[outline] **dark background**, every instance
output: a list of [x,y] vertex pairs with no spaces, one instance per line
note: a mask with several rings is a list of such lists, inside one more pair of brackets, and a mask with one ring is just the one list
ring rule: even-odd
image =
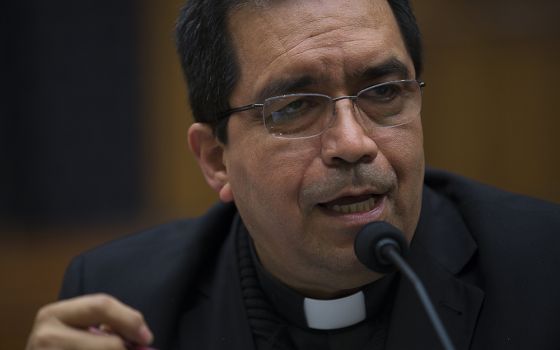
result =
[[84,2],[68,0],[50,2],[36,1],[14,1],[4,4],[9,8],[4,11],[6,30],[2,31],[3,38],[2,91],[2,134],[0,188],[0,219],[18,225],[23,223],[39,228],[45,224],[76,223],[133,216],[141,208],[143,199],[141,184],[142,139],[139,131],[142,124],[140,89],[137,78],[140,71],[136,54],[139,45],[133,1],[96,1]]
[[[99,243],[174,218],[201,214],[217,197],[207,187],[187,149],[186,134],[191,120],[185,96],[185,89],[173,45],[173,25],[182,1],[85,0],[27,1],[6,0],[0,3],[0,349],[23,348],[37,307],[55,299],[64,269],[72,256]],[[414,2],[425,41],[425,89],[423,114],[427,160],[430,165],[451,170],[509,190],[560,202],[559,110],[560,98],[560,24],[556,17],[560,11],[560,3],[552,0],[466,1],[424,0]]]

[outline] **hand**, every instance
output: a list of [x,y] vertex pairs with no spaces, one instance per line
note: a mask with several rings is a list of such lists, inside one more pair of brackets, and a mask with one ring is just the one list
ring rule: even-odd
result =
[[[36,317],[27,345],[26,350],[56,349],[87,349],[126,350],[129,342],[143,346],[149,345],[153,339],[153,335],[147,326],[141,313],[125,305],[109,295],[101,294],[95,294],[78,297],[49,304],[40,309]],[[105,329],[110,329],[112,333],[104,334],[94,334],[87,329],[101,325]]]

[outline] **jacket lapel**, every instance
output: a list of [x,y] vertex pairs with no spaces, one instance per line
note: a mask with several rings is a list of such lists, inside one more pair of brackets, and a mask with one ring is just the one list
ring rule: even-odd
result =
[[[435,194],[429,189],[425,187],[420,221],[416,231],[407,260],[423,282],[432,301],[453,343],[458,350],[468,349],[474,330],[479,311],[484,298],[484,292],[469,282],[475,277],[469,275],[468,263],[476,252],[477,247],[460,215],[447,200]],[[441,345],[433,327],[410,282],[402,276],[400,282],[391,317],[386,349],[392,350],[409,349],[442,349]]]
[[[188,303],[189,307],[185,310],[179,323],[178,336],[179,341],[175,348],[183,350],[213,350],[234,349],[253,350],[254,346],[251,332],[241,291],[236,245],[238,232],[231,232],[221,250],[216,265],[207,270],[206,277],[199,284],[198,293],[194,300]],[[233,224],[232,231],[236,228],[237,224]]]

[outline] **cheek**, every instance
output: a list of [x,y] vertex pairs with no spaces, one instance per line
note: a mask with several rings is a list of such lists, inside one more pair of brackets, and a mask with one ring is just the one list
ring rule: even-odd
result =
[[234,200],[247,227],[252,234],[255,243],[269,251],[284,252],[293,251],[301,242],[301,235],[295,233],[304,232],[305,222],[305,215],[300,208],[299,200],[301,189],[313,160],[312,153],[300,147],[271,142],[258,148],[247,148],[255,150],[244,157],[240,155],[235,161],[232,159],[231,177],[230,181],[234,195]]
[[[237,150],[250,150],[246,152],[231,150],[228,173],[235,201],[239,207],[251,208],[251,210],[261,212],[267,216],[267,220],[276,213],[284,213],[298,211],[300,190],[316,152],[315,148],[309,147],[292,141],[271,139],[264,141],[257,142],[248,139]],[[298,215],[296,212],[290,215]],[[285,215],[277,215],[282,218]]]
[[395,201],[394,214],[403,225],[402,228],[408,237],[412,237],[420,213],[421,201],[421,196],[424,174],[424,156],[422,131],[421,122],[410,124],[405,128],[400,128],[396,130],[391,138],[387,138],[384,142],[380,140],[379,144],[397,176],[398,182],[398,191],[395,197]]
[[407,125],[401,128],[397,128],[393,130],[390,136],[386,137],[381,137],[376,140],[381,151],[386,156],[397,175],[400,181],[414,181],[418,182],[418,175],[423,173],[424,167],[424,157],[423,142],[422,127],[420,122],[415,122]]

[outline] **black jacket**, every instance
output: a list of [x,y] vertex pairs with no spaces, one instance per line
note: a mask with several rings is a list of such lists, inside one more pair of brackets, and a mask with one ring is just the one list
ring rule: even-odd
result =
[[[426,174],[421,217],[407,258],[423,281],[457,349],[560,349],[560,206],[494,189],[451,174],[430,170]],[[160,349],[204,349],[253,350],[254,346],[242,299],[234,240],[230,233],[230,225],[236,213],[235,205],[216,205],[201,218],[176,222],[109,243],[79,256],[73,260],[64,279],[61,298],[96,292],[108,293],[142,312],[155,335],[154,346]],[[412,349],[441,349],[439,342],[410,284],[403,280],[399,284],[390,322],[386,348],[391,350]]]

